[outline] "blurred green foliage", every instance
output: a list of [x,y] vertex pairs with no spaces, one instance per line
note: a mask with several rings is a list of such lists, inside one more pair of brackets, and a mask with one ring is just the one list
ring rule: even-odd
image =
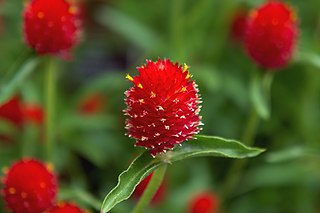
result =
[[[169,58],[173,61],[185,62],[191,66],[190,70],[199,87],[203,102],[201,114],[205,125],[201,134],[217,135],[229,138],[240,139],[247,119],[253,106],[254,96],[262,97],[258,88],[252,89],[252,85],[256,85],[253,79],[259,79],[262,74],[246,55],[241,45],[233,40],[230,35],[230,23],[237,8],[254,8],[265,1],[241,0],[197,0],[155,0],[151,1],[141,0],[89,0],[84,2],[86,19],[82,41],[75,51],[73,60],[69,62],[60,62],[56,119],[57,130],[56,135],[58,140],[55,149],[55,166],[60,178],[60,198],[73,200],[88,208],[96,211],[105,194],[116,185],[117,177],[139,153],[141,149],[133,147],[134,141],[125,136],[123,109],[125,108],[123,92],[131,86],[124,77],[126,73],[137,74],[135,67],[144,63],[145,59]],[[258,100],[258,104],[270,111],[269,119],[260,119],[254,145],[268,149],[264,155],[249,160],[242,172],[231,194],[221,200],[221,212],[236,213],[315,213],[320,211],[320,164],[320,23],[320,0],[288,1],[296,9],[299,22],[299,40],[292,62],[284,69],[275,73],[270,93],[270,100]],[[223,194],[223,186],[230,167],[235,160],[198,158],[177,163],[169,167],[167,178],[168,182],[166,199],[159,205],[150,207],[146,212],[186,212],[191,198],[196,192],[212,190],[218,197]],[[0,36],[0,86],[6,85],[13,77],[28,49],[23,41],[22,24],[22,1],[4,1],[0,11],[4,20],[3,32]],[[43,159],[43,141],[41,141],[41,129],[33,125],[29,125],[16,135],[16,142],[10,145],[0,143],[0,167],[7,166],[23,155],[35,156]],[[17,91],[26,103],[31,102],[43,103],[44,99],[43,87],[43,64],[40,65],[18,85]],[[92,115],[84,115],[79,112],[79,105],[83,99],[93,93],[101,93],[105,98],[102,110]],[[117,206],[112,212],[128,212],[136,201],[132,199]],[[7,132],[8,126],[1,122],[1,131]]]

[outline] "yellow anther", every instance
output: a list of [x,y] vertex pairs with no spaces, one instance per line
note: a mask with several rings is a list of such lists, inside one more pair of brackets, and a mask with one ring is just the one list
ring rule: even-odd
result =
[[16,189],[12,187],[9,188],[9,193],[11,194],[15,194],[16,193]]
[[71,14],[76,14],[78,10],[77,11],[77,7],[73,6],[70,6],[68,12]]
[[135,80],[128,74],[127,73],[126,77],[129,81],[133,82]]
[[144,100],[145,99],[139,99],[139,103],[141,104],[145,103]]
[[155,98],[156,96],[156,92],[155,94],[152,90],[151,93],[150,98]]
[[187,71],[190,67],[191,66],[188,66],[185,62],[184,65],[183,72]]
[[40,19],[44,18],[44,13],[42,12],[38,12],[37,15],[38,18]]
[[251,18],[255,18],[258,14],[259,13],[255,10],[253,10],[249,12],[249,17]]
[[142,89],[143,89],[143,87],[141,83],[140,83],[136,86],[138,87]]
[[188,73],[185,78],[186,79],[188,79],[192,76]]
[[52,163],[47,163],[46,166],[49,171],[52,172],[54,171],[54,167]]
[[182,92],[186,92],[187,90],[188,89],[184,86],[183,86],[180,91]]

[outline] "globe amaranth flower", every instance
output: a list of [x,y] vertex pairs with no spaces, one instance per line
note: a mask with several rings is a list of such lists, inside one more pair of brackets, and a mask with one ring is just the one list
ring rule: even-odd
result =
[[219,201],[217,197],[214,193],[210,192],[201,192],[201,193],[194,195],[191,200],[189,204],[189,206],[188,213],[217,213],[219,208]]
[[80,102],[78,110],[83,115],[93,115],[97,113],[102,111],[104,107],[106,101],[104,96],[102,94],[98,93],[93,93],[87,96]]
[[0,106],[0,117],[1,121],[3,119],[11,123],[15,126],[19,128],[21,128],[23,124],[24,120],[23,115],[23,109],[22,102],[19,96],[14,96],[2,104]]
[[33,124],[41,125],[43,124],[45,119],[44,116],[45,113],[42,106],[36,103],[26,103],[28,104],[24,104],[23,109],[23,115],[26,122],[35,123]]
[[233,39],[233,40],[238,42],[243,43],[245,36],[246,29],[247,25],[247,15],[248,17],[247,11],[246,9],[238,8],[234,13],[231,21],[230,32],[231,36]]
[[[151,180],[152,177],[154,173],[153,172],[150,174],[139,183],[135,189],[133,196],[136,198],[140,198],[143,194],[148,185]],[[155,193],[151,201],[151,204],[155,204],[159,203],[165,198],[166,190],[166,184],[165,179],[160,185],[156,192]]]
[[27,44],[36,51],[36,53],[41,55],[45,54],[56,55],[66,58],[70,57],[70,51],[77,42],[78,41],[80,25],[79,12],[77,5],[73,4],[66,0],[31,0],[27,5],[24,11],[24,36]]
[[191,76],[188,71],[188,66],[183,66],[173,63],[169,60],[165,59],[163,60],[159,59],[155,62],[147,60],[145,65],[137,68],[139,75],[134,77],[127,75],[128,79],[135,85],[125,92],[127,108],[124,112],[128,117],[126,124],[128,131],[128,136],[136,139],[135,145],[144,147],[148,149],[152,156],[174,148],[175,145],[191,139],[193,135],[199,132],[200,118],[199,114],[200,110],[200,103],[197,86],[194,81],[190,80]]
[[295,12],[285,3],[274,1],[269,1],[253,12],[249,15],[245,39],[245,44],[247,51],[252,59],[263,68],[268,69],[277,69],[286,65],[292,56],[296,41],[297,34],[297,24]]
[[45,211],[45,213],[85,213],[87,212],[83,210],[79,208],[79,207],[72,203],[67,203],[61,202],[63,203],[60,203],[55,206],[49,210]]
[[2,192],[7,208],[11,210],[14,213],[41,213],[52,206],[53,206],[56,197],[57,191],[57,181],[55,176],[46,165],[37,160],[33,159],[23,159],[13,164],[10,168],[5,171],[5,176],[3,179],[3,187]]

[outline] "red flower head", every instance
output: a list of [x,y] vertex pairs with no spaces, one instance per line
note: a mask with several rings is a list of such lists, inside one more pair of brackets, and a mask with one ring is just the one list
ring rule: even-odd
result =
[[16,126],[16,127],[21,128],[24,122],[22,110],[22,104],[19,96],[14,96],[6,102],[1,105],[0,106],[0,119],[4,119]]
[[44,120],[44,112],[42,106],[41,106],[37,104],[25,104],[23,108],[23,113],[25,120],[39,125],[43,124]]
[[243,9],[238,9],[235,13],[232,19],[230,33],[232,38],[236,41],[243,42],[245,37],[245,33],[247,25],[247,11]]
[[[136,188],[133,195],[134,197],[139,198],[141,197],[148,185],[153,175],[153,172],[150,174],[139,183]],[[166,191],[166,187],[165,182],[162,182],[158,189],[154,195],[151,201],[152,204],[155,204],[160,202],[164,199]]]
[[170,60],[165,59],[163,60],[159,59],[155,63],[148,59],[145,65],[138,67],[139,75],[134,77],[127,75],[127,78],[135,85],[125,92],[127,108],[124,113],[129,117],[126,122],[126,127],[128,130],[128,136],[136,139],[136,146],[142,146],[148,149],[153,157],[157,154],[174,148],[174,146],[192,138],[193,135],[199,132],[200,118],[199,113],[200,109],[199,104],[200,103],[197,86],[194,81],[189,80],[191,77],[188,71],[188,65],[183,67],[177,64],[173,64]]
[[75,5],[70,3],[66,0],[31,0],[26,7],[24,13],[24,29],[25,39],[28,45],[32,48],[39,54],[45,54],[58,55],[64,57],[69,57],[71,48],[78,42],[78,34],[80,26],[80,21],[78,13],[78,7]]
[[219,206],[219,202],[215,194],[214,194],[210,192],[206,192],[198,194],[192,198],[189,208],[189,213],[217,213],[218,211]]
[[25,159],[15,163],[6,173],[3,182],[4,187],[3,192],[4,199],[6,203],[8,208],[12,210],[13,213],[41,213],[53,205],[56,196],[57,190],[57,181],[55,175],[42,163],[36,160],[32,159]]
[[287,64],[292,55],[297,35],[297,29],[296,16],[292,9],[285,3],[274,1],[266,3],[256,10],[251,13],[248,22],[245,41],[246,48],[249,54],[254,61],[264,68],[273,69],[281,68]]
[[82,114],[91,115],[96,113],[102,110],[105,101],[103,96],[101,94],[97,93],[93,94],[90,94],[92,95],[88,96],[80,103],[79,110]]
[[44,213],[84,213],[87,211],[82,210],[78,207],[75,205],[71,203],[59,203],[59,204],[55,206],[49,210]]

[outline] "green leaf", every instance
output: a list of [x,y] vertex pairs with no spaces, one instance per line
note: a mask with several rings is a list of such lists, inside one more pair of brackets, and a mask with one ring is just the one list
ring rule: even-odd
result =
[[40,60],[39,58],[35,57],[33,57],[26,61],[22,66],[17,72],[12,79],[12,80],[2,87],[0,91],[0,103],[4,102],[6,100],[11,96],[12,96],[15,91],[16,91],[18,87],[22,82],[35,68],[38,64]]
[[268,119],[270,116],[270,92],[273,75],[273,73],[266,71],[262,77],[258,72],[254,73],[251,83],[250,88],[251,95],[251,99],[253,103],[253,105],[259,116],[264,119]]
[[107,27],[119,34],[125,38],[129,41],[138,46],[145,49],[149,49],[152,46],[158,45],[162,43],[160,38],[158,34],[150,29],[146,26],[142,24],[139,20],[135,20],[134,17],[131,17],[115,9],[107,8],[105,7],[100,10],[97,17],[98,21]]
[[294,59],[297,62],[299,62],[311,65],[317,68],[320,68],[320,55],[316,53],[312,52],[299,52]]
[[101,212],[104,213],[110,211],[114,206],[130,197],[136,187],[141,181],[144,178],[150,173],[162,164],[169,163],[195,157],[208,156],[216,157],[239,158],[253,157],[258,155],[264,151],[263,149],[248,147],[237,141],[211,136],[205,136],[197,135],[196,140],[192,140],[184,143],[173,150],[159,155],[155,158],[152,158],[148,152],[144,152],[133,161],[129,168],[120,174],[117,186],[106,196],[101,208]]

